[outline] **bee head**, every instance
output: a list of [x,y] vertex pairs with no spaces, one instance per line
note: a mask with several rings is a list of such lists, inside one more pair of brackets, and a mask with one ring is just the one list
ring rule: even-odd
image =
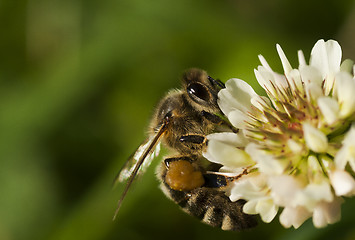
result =
[[211,110],[215,111],[218,109],[217,100],[217,94],[221,87],[213,78],[209,77],[205,71],[198,69],[193,68],[188,70],[184,73],[182,78],[183,88],[185,90],[185,94],[187,94],[187,99],[194,108],[211,111]]

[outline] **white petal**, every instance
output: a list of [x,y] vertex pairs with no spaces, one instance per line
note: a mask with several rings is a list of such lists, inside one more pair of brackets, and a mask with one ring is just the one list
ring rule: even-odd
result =
[[336,76],[336,86],[338,99],[340,106],[340,114],[343,118],[347,117],[355,112],[355,99],[354,95],[355,89],[355,81],[350,74],[351,73],[343,72],[339,72]]
[[264,222],[268,223],[272,221],[276,215],[278,210],[278,206],[276,206],[273,202],[271,198],[265,197],[264,198],[249,200],[243,207],[243,212],[249,214],[255,214],[259,213],[261,217]]
[[315,174],[316,173],[322,173],[323,171],[321,166],[319,162],[317,157],[316,156],[312,154],[313,155],[309,155],[307,159],[307,163],[308,169],[311,173]]
[[228,119],[233,126],[237,128],[244,129],[246,128],[247,124],[246,124],[249,119],[248,115],[245,113],[237,109],[230,111],[228,115],[227,116]]
[[340,71],[342,71],[346,72],[351,73],[354,65],[354,61],[349,59],[347,59],[343,61],[340,66]]
[[291,151],[295,154],[300,154],[302,153],[304,149],[304,145],[299,143],[299,142],[292,139],[288,139],[290,140],[287,140],[287,145]]
[[262,55],[258,55],[259,60],[263,67],[269,71],[270,72],[272,72],[273,71],[269,65],[266,60]]
[[302,94],[304,91],[303,83],[302,81],[300,73],[298,69],[294,69],[291,71],[286,75],[288,80],[289,80],[290,85],[293,91],[300,91]]
[[321,70],[323,71],[321,72],[327,72],[328,70],[327,54],[326,52],[325,43],[323,39],[319,40],[318,40],[314,46],[311,51],[310,64],[312,66],[314,66]]
[[298,56],[299,66],[302,66],[307,65],[304,55],[303,51],[301,50],[298,51]]
[[302,183],[295,178],[289,175],[281,175],[277,176],[273,176],[269,178],[268,184],[271,189],[271,195],[276,203],[281,206],[294,206],[293,202],[297,193],[297,192],[302,190]]
[[258,82],[261,87],[263,87],[268,94],[270,93],[273,97],[274,96],[278,93],[276,93],[274,87],[275,83],[274,82],[274,78],[271,72],[264,67],[263,66],[259,66],[257,70],[254,70],[254,73]]
[[226,88],[219,91],[218,96],[218,102],[219,106],[224,114],[227,115],[233,110],[237,109],[246,112],[251,111],[251,98],[257,95],[253,89],[249,84],[242,80],[233,78],[226,82]]
[[310,66],[300,66],[300,69],[299,69],[302,80],[304,82],[307,95],[308,99],[311,100],[315,100],[322,95],[323,95],[322,84],[323,79],[320,72],[315,68]]
[[343,145],[336,155],[334,161],[337,168],[338,169],[344,169],[348,161],[354,172],[355,170],[355,125],[353,124],[346,134],[345,138],[343,141]]
[[316,68],[309,66],[301,66],[299,70],[303,84],[304,82],[306,92],[308,100],[315,100],[319,97],[323,95],[322,84],[323,79],[320,73]]
[[329,202],[333,201],[334,196],[333,196],[330,185],[325,181],[324,181],[320,183],[312,183],[307,185],[306,188],[305,187],[303,191],[298,191],[294,201],[297,205],[305,207],[308,211],[313,211],[314,207],[320,202],[322,201]]
[[242,174],[244,169],[245,168],[236,168],[227,166],[223,166],[218,170],[219,172],[217,173],[221,173],[225,176],[230,177],[234,177]]
[[318,98],[324,96],[323,91],[321,86],[313,82],[306,84],[306,88],[307,98],[310,102],[316,102]]
[[329,176],[331,183],[334,189],[337,196],[350,196],[355,194],[355,181],[353,177],[347,172],[343,170],[337,170],[330,172]]
[[324,86],[325,90],[325,94],[328,95],[333,87],[334,81],[334,77],[335,73],[339,71],[340,67],[342,53],[340,45],[336,41],[332,40],[325,42],[323,40],[319,40],[312,49],[311,54],[310,65],[318,68],[322,75],[322,78],[325,79],[325,84]]
[[247,214],[257,214],[258,212],[256,210],[256,206],[258,202],[258,200],[251,200],[247,202],[246,202],[243,207],[243,212]]
[[[275,86],[283,90],[282,88],[287,88],[288,86],[287,80],[285,78],[283,74],[279,74],[273,71],[267,62],[262,55],[259,55],[260,63],[261,61],[262,66],[259,66],[257,70],[254,70],[257,79],[259,83],[265,90],[268,89],[275,97],[274,86]],[[283,63],[284,65],[285,58],[288,63],[287,57],[283,58],[284,57],[280,56]],[[286,61],[285,64],[287,65]]]
[[265,197],[265,193],[263,190],[267,188],[267,179],[265,175],[258,173],[251,173],[246,176],[244,176],[236,181],[235,181],[231,184],[233,184],[231,188],[231,193],[230,197],[231,201],[235,201],[241,199],[250,200],[257,199]]
[[324,78],[330,73],[334,73],[340,70],[340,66],[342,53],[340,45],[336,41],[332,40],[330,40],[326,42],[323,41],[325,40],[319,40],[315,45],[312,50],[311,52],[310,65],[313,66],[317,67],[322,73],[323,78]]
[[274,158],[270,155],[264,155],[264,158],[261,158],[260,156],[256,159],[252,158],[258,162],[258,164],[257,165],[260,171],[261,172],[267,174],[273,175],[277,175],[283,173],[283,172],[287,166],[287,162],[285,161],[279,161]]
[[259,190],[261,189],[255,189],[255,185],[254,187],[249,181],[245,179],[241,179],[240,181],[236,181],[232,187],[230,192],[230,196],[229,197],[232,202],[236,201],[240,199],[250,200],[261,197],[260,196],[260,194]]
[[267,198],[259,200],[255,207],[255,210],[259,213],[261,217],[264,222],[269,223],[273,220],[277,213],[278,209],[278,208],[273,202],[271,198]]
[[333,40],[328,40],[325,44],[328,58],[329,70],[331,72],[335,73],[339,71],[340,67],[341,60],[342,56],[342,52],[341,47],[337,41]]
[[237,133],[227,132],[215,133],[207,135],[207,139],[210,140],[217,140],[223,143],[225,143],[232,146],[239,147],[245,147],[249,141],[248,140],[241,131]]
[[266,153],[259,149],[257,145],[253,143],[249,143],[246,147],[245,150],[251,157],[254,161],[256,161],[260,172],[263,173],[273,175],[278,175],[282,173],[286,167],[288,163],[288,162],[275,159],[273,155],[269,154]]
[[283,51],[280,45],[278,44],[276,45],[277,51],[278,53],[282,63],[285,75],[286,74],[288,74],[292,69],[292,67]]
[[329,203],[325,202],[323,202],[319,203],[314,209],[313,216],[313,223],[315,227],[319,228],[324,227],[328,224],[331,224],[336,222],[340,220],[341,216],[340,205],[341,207],[342,199],[340,198],[336,198],[338,199],[333,199],[335,200]]
[[326,122],[330,125],[337,121],[339,116],[339,107],[338,102],[334,99],[330,97],[319,97],[317,101],[319,107]]
[[296,208],[290,207],[286,207],[282,212],[280,215],[280,223],[286,228],[288,228],[292,226],[296,229],[300,227],[308,218],[312,216],[312,214],[304,208],[302,207],[294,207]]
[[355,145],[355,124],[354,122],[351,126],[351,127],[346,134],[346,135],[343,141],[343,144],[348,146],[353,145]]
[[278,98],[279,94],[277,90],[285,91],[285,88],[288,88],[288,83],[284,75],[279,74],[274,72],[267,69],[263,66],[259,66],[257,70],[254,70],[255,75],[259,84],[259,85],[263,87],[269,96],[270,95],[274,97],[274,98]]
[[346,159],[347,153],[347,149],[343,146],[337,153],[334,159],[335,164],[337,169],[344,169],[347,163],[347,157]]
[[269,98],[268,98],[264,96],[257,96],[259,95],[252,97],[251,100],[252,105],[254,106],[262,112],[264,111],[264,109],[271,106],[271,102],[270,102]]
[[207,156],[204,152],[204,156],[208,158],[210,161],[224,165],[231,168],[236,168],[250,166],[248,165],[254,164],[249,155],[244,151],[235,147],[235,146],[230,145],[217,140],[209,140],[207,150]]
[[285,79],[285,75],[277,73],[274,72],[274,77],[276,85],[277,87],[278,85],[279,89],[285,93],[285,91],[289,86],[289,84],[286,78]]
[[317,153],[323,153],[327,151],[328,145],[328,141],[326,135],[322,132],[316,128],[311,125],[307,123],[303,123],[303,131],[305,140],[308,147],[308,148]]
[[317,201],[323,200],[329,202],[333,200],[333,194],[330,187],[329,183],[326,181],[324,181],[320,183],[312,183],[308,185],[307,186],[304,191],[308,196],[309,197]]

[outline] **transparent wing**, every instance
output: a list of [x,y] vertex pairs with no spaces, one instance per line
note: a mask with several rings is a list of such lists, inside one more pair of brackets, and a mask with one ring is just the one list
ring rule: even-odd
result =
[[162,137],[166,130],[168,123],[164,121],[164,123],[155,135],[150,137],[147,141],[140,146],[133,155],[125,164],[119,173],[116,177],[114,183],[114,187],[117,182],[121,182],[127,180],[126,186],[118,202],[118,205],[114,215],[113,220],[115,219],[122,203],[122,202],[126,195],[131,185],[138,173],[143,173],[151,163],[153,158],[159,154],[160,148],[160,138]]
[[[154,135],[144,141],[137,149],[127,160],[115,178],[115,179],[113,183],[113,187],[114,187],[118,184],[117,183],[126,181],[132,174],[136,166],[140,159],[143,155],[146,149],[148,149],[154,139]],[[147,169],[150,165],[153,159],[159,155],[160,151],[160,147],[161,143],[159,141],[156,145],[155,149],[152,149],[147,155],[145,159],[138,170],[137,175],[138,176],[142,175]]]

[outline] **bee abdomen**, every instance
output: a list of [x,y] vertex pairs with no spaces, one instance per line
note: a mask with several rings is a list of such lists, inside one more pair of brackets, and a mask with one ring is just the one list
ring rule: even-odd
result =
[[172,190],[167,186],[165,186],[167,191],[164,191],[171,199],[177,203],[189,214],[199,218],[202,222],[215,227],[219,227],[224,230],[239,231],[245,229],[251,228],[256,226],[256,220],[254,216],[243,213],[242,209],[245,201],[241,200],[235,202],[231,202],[224,192],[217,189],[203,187],[195,189],[190,192],[184,192]]
[[233,231],[245,229],[253,227],[256,225],[256,221],[253,216],[243,213],[242,209],[245,202],[242,200],[235,202],[231,202],[224,192],[216,189],[208,188],[198,188],[191,192],[191,196],[188,201],[186,205],[187,211],[192,215],[199,217],[204,222],[215,227],[219,227],[225,230],[233,230]]

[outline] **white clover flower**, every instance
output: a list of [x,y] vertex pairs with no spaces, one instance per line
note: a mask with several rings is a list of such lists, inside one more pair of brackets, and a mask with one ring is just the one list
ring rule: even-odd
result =
[[[232,183],[227,193],[232,201],[240,199],[246,200],[243,211],[249,214],[260,214],[263,221],[268,222],[273,220],[279,209],[283,209],[279,219],[283,226],[297,228],[312,216],[314,227],[323,227],[339,220],[341,205],[344,196],[351,197],[355,195],[355,182],[354,178],[355,164],[355,83],[353,62],[349,60],[341,62],[342,53],[340,45],[335,40],[319,40],[312,49],[308,65],[302,51],[298,51],[299,68],[293,68],[279,45],[276,46],[284,70],[283,74],[275,73],[263,57],[259,56],[261,64],[254,72],[257,80],[267,93],[267,97],[259,96],[248,83],[242,80],[234,78],[226,81],[226,88],[221,90],[218,95],[218,105],[233,126],[241,130],[237,133],[217,133],[208,136],[209,144],[204,155],[208,160],[224,165],[219,171],[232,176],[242,176]],[[248,174],[242,174],[247,170]]]
[[265,175],[260,173],[252,173],[239,181],[235,181],[233,186],[231,190],[231,195],[230,197],[233,202],[240,199],[244,199],[249,201],[243,206],[243,211],[248,214],[260,214],[263,221],[268,223],[271,222],[277,213],[278,207],[274,202],[272,198],[269,193],[269,189],[267,185],[267,179]]

